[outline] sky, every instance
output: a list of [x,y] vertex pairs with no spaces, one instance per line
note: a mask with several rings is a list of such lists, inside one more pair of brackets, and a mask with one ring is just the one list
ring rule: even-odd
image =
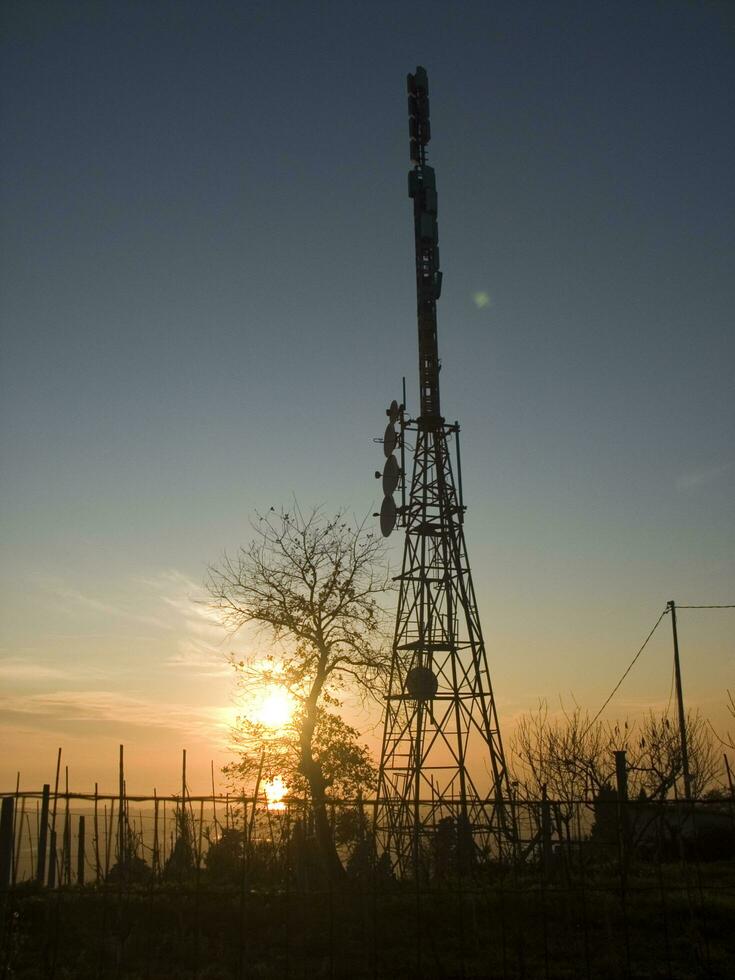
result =
[[[405,78],[419,63],[428,69],[444,287],[438,310],[443,411],[461,424],[467,538],[500,718],[507,739],[517,718],[545,697],[554,709],[576,702],[596,712],[670,598],[682,604],[735,603],[735,232],[734,134],[735,8],[730,2],[411,2],[43,2],[8,0],[2,6],[0,169],[1,246],[0,291],[0,791],[51,780],[59,745],[74,788],[115,786],[118,744],[125,743],[129,789],[176,789],[181,748],[188,748],[191,786],[203,786],[227,758],[234,684],[225,654],[262,652],[257,637],[225,635],[202,600],[207,567],[249,540],[253,511],[298,501],[364,517],[377,509],[385,408],[407,378],[409,410],[416,404],[416,328]],[[735,687],[735,610],[681,610],[679,624],[685,697],[724,730],[726,689]],[[667,706],[671,690],[671,633],[666,618],[603,717],[620,718]],[[400,560],[400,534],[391,537],[392,560]]]

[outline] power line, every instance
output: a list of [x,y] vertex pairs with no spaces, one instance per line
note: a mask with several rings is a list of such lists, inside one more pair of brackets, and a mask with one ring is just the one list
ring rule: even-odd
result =
[[679,609],[731,609],[735,608],[735,604],[727,605],[681,605],[677,603],[676,608]]
[[640,648],[599,710],[592,720],[586,728],[584,734],[592,727],[614,696],[641,655],[662,620],[669,610],[665,607],[661,614]]
[[[686,605],[677,605],[676,609],[728,609],[735,608],[735,605],[697,604],[699,605],[690,604]],[[670,693],[666,713],[668,715],[672,700],[674,687],[675,673],[675,663],[672,666],[672,676]]]
[[[597,720],[610,702],[641,655],[663,618],[669,610],[667,606],[661,614],[640,648],[603,704],[585,730],[583,734],[587,732]],[[718,604],[681,605],[677,604],[675,609],[731,609],[735,608],[735,604]],[[671,695],[669,701],[669,707],[671,702]]]

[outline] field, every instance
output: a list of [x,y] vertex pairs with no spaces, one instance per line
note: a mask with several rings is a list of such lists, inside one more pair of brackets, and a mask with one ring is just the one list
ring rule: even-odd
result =
[[210,828],[194,823],[178,837],[155,875],[149,863],[131,851],[124,874],[115,865],[84,885],[75,880],[62,853],[56,885],[52,888],[28,877],[3,892],[2,978],[128,978],[188,978],[387,977],[562,978],[731,978],[735,961],[735,862],[699,848],[679,847],[679,854],[630,848],[624,855],[620,839],[595,843],[594,831],[564,844],[555,834],[550,851],[533,847],[517,862],[486,860],[462,874],[440,857],[435,843],[426,841],[422,874],[398,879],[352,844],[346,880],[332,884],[321,875],[317,853],[285,813],[276,818],[261,813],[249,840],[245,821],[211,836]]

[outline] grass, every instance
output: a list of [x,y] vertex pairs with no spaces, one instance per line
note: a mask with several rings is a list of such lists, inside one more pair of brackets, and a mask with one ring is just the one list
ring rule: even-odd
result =
[[92,978],[226,980],[237,977],[292,978],[345,977],[592,978],[661,977],[689,980],[732,977],[735,957],[735,867],[730,861],[692,867],[675,864],[635,868],[623,884],[617,874],[603,870],[571,880],[567,874],[543,881],[537,873],[504,873],[485,883],[447,882],[417,891],[414,884],[355,882],[330,891],[242,891],[235,888],[158,885],[125,888],[122,884],[42,891],[33,886],[20,886],[3,899],[3,943],[0,977],[88,980]]

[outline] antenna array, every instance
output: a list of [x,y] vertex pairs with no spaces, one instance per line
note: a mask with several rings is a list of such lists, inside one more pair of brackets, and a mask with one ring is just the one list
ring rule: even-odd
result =
[[[468,860],[502,852],[515,841],[507,771],[463,530],[465,508],[461,495],[461,476],[455,486],[449,443],[454,438],[458,455],[459,424],[448,424],[440,413],[436,302],[441,295],[435,170],[426,163],[426,147],[430,139],[428,77],[420,66],[407,78],[411,170],[407,184],[414,211],[419,367],[420,414],[416,419],[406,415],[405,404],[391,403],[383,444],[386,461],[381,477],[384,495],[380,513],[381,532],[387,537],[398,522],[405,530],[390,682],[384,710],[384,724],[375,825],[378,844],[399,874],[418,874],[430,850],[432,832],[440,820],[449,820]],[[406,494],[405,433],[415,433],[412,474]],[[403,491],[400,507],[392,497],[400,482]],[[399,447],[401,466],[393,453]]]

